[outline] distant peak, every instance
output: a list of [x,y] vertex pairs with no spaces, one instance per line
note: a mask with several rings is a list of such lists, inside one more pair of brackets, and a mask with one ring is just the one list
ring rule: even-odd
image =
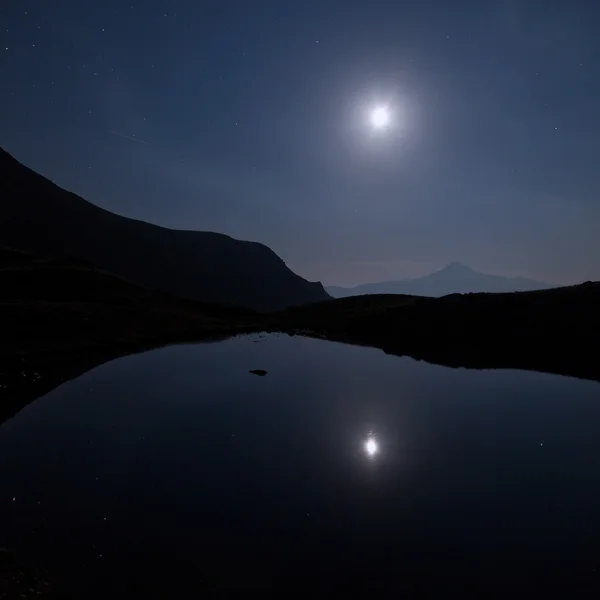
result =
[[445,266],[441,271],[462,272],[473,272],[473,269],[459,262],[453,261]]

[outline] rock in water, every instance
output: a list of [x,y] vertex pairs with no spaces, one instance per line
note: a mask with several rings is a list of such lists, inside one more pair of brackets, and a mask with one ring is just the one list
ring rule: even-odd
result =
[[267,373],[267,371],[262,369],[256,369],[254,370],[250,370],[250,373],[254,374],[258,376],[265,376]]

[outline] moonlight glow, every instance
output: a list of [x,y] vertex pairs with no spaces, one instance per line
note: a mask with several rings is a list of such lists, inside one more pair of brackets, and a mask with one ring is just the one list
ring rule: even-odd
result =
[[377,106],[371,110],[370,119],[372,126],[376,129],[384,129],[389,125],[390,121],[390,113],[388,108],[384,106]]
[[369,438],[365,443],[365,450],[368,456],[370,457],[374,457],[378,452],[379,448],[377,443],[374,438]]

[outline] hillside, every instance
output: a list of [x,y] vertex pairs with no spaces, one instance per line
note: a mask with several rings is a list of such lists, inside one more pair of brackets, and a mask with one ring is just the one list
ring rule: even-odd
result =
[[106,211],[63,189],[21,164],[0,148],[0,240],[2,245],[41,255],[83,259],[102,269],[148,287],[209,302],[243,306],[263,311],[268,311],[323,300],[329,297],[320,283],[311,283],[292,272],[272,250],[259,243],[237,240],[222,234],[208,232],[173,230],[128,218]]
[[438,298],[391,295],[370,295],[350,297],[287,310],[276,316],[277,320],[306,335],[314,335],[325,339],[378,347],[391,354],[405,355],[439,364],[477,368],[509,368],[534,370],[600,380],[600,369],[594,349],[600,330],[600,282],[588,282],[580,285],[527,292],[501,293],[454,294]]
[[84,263],[60,259],[38,257],[0,247],[0,357],[6,359],[16,355],[39,354],[58,351],[87,350],[124,345],[138,348],[153,344],[223,335],[245,330],[250,323],[255,323],[259,315],[251,309],[208,304],[192,299],[185,299],[138,285]]
[[349,288],[332,286],[327,288],[328,293],[336,298],[366,294],[402,294],[435,297],[439,297],[455,293],[474,293],[479,292],[498,293],[547,289],[553,286],[545,283],[520,277],[510,278],[482,273],[460,263],[454,262],[440,270],[419,278],[371,283]]
[[600,282],[589,282],[579,285],[527,292],[456,294],[436,298],[401,295],[365,295],[333,300],[304,307],[291,308],[275,315],[276,319],[283,319],[300,328],[325,328],[332,333],[345,333],[371,339],[395,338],[413,343],[419,340],[429,346],[434,339],[437,344],[442,342],[457,345],[474,340],[482,342],[509,338],[550,339],[583,339],[595,337],[600,330],[600,313],[596,310],[600,299]]

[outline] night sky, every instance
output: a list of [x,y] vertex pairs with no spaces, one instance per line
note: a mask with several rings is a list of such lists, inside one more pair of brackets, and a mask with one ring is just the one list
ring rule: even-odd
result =
[[[170,227],[217,231],[269,244],[296,272],[312,280],[344,285],[422,275],[456,259],[487,272],[569,283],[600,278],[600,8],[599,0],[418,0],[293,0],[151,0],[140,2],[50,0],[2,0],[0,7],[0,145],[25,164],[98,205],[121,214]],[[368,117],[376,105],[389,108],[389,125],[376,130]]]

